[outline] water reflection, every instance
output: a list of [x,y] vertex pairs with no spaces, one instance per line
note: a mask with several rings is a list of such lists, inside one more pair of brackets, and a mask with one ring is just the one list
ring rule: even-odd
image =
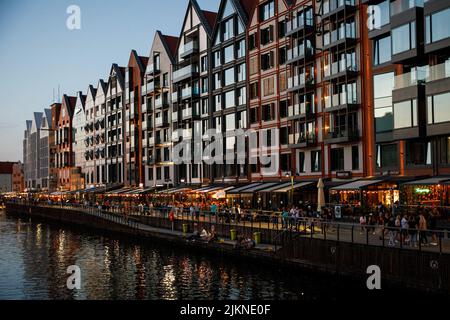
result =
[[[116,239],[85,233],[48,224],[8,217],[0,212],[0,294],[0,299],[211,299],[313,299],[325,295],[332,297],[337,297],[337,287],[327,279],[313,278],[300,272],[293,275],[288,272],[250,262],[241,262],[189,253],[169,247],[158,246],[151,243],[138,243],[122,239]],[[66,271],[69,265],[77,265],[82,269],[81,290],[70,291],[66,287],[67,276]]]

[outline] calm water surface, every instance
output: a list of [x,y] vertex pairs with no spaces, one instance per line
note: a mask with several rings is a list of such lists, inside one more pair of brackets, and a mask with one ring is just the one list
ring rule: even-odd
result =
[[[343,286],[323,277],[307,275],[296,271],[288,271],[266,266],[260,266],[250,262],[243,262],[217,257],[211,257],[146,242],[140,242],[118,237],[106,237],[87,232],[32,220],[27,220],[6,216],[4,212],[0,212],[0,299],[209,299],[298,299],[335,298],[339,296]],[[82,272],[81,290],[69,291],[66,286],[67,277],[66,270],[69,265],[78,265]]]

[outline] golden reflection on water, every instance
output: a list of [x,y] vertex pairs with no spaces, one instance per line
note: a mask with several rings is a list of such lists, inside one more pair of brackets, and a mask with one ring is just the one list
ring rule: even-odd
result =
[[175,277],[173,265],[168,265],[163,267],[163,269],[164,275],[162,280],[161,280],[163,299],[168,300],[176,300],[176,289],[174,285],[176,279]]

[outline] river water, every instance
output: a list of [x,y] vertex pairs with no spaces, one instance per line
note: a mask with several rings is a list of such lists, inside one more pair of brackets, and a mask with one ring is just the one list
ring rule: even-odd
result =
[[[113,236],[102,236],[92,232],[45,223],[40,221],[27,220],[6,216],[5,212],[0,212],[0,299],[162,299],[166,300],[177,299],[275,299],[314,300],[320,298],[335,299],[342,296],[343,287],[348,291],[349,284],[326,277],[255,264],[254,262],[232,260],[219,257],[212,257],[175,248]],[[80,266],[81,273],[81,290],[67,290],[67,268],[72,265]],[[366,283],[352,282],[351,285],[361,289]]]

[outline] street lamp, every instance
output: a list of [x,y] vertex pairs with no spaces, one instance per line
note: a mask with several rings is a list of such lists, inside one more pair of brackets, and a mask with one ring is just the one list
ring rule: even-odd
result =
[[290,178],[291,182],[290,200],[291,205],[293,205],[294,186],[294,177],[295,179],[294,175],[291,174],[293,173],[288,173],[290,172],[286,173],[286,178]]

